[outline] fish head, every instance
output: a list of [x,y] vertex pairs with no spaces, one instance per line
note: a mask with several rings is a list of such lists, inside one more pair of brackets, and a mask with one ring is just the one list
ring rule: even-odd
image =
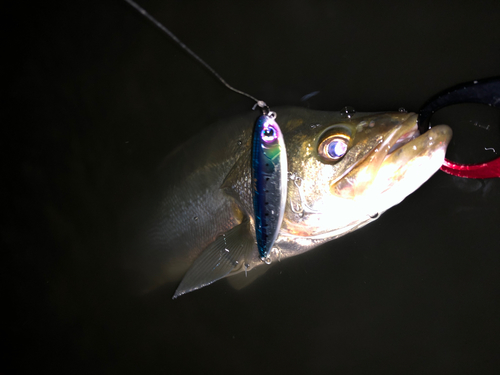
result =
[[276,244],[280,257],[293,256],[359,228],[378,218],[384,211],[399,203],[432,176],[443,163],[446,150],[452,135],[451,129],[445,125],[436,126],[420,136],[418,130],[416,113],[358,113],[348,116],[323,112],[310,111],[284,120],[280,124],[284,130],[288,162],[288,181],[287,198],[283,222]]

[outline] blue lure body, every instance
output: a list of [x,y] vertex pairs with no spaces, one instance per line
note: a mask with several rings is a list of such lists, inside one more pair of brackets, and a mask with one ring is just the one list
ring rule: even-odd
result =
[[285,144],[282,132],[275,120],[276,114],[271,112],[259,117],[256,122],[253,134],[252,155],[253,196],[256,237],[260,258],[267,263],[269,258],[269,254],[278,235],[283,220],[287,191],[287,175],[288,169]]

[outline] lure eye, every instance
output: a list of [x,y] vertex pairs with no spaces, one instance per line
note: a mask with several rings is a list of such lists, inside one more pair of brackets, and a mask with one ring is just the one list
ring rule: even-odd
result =
[[262,130],[261,134],[261,138],[264,142],[268,143],[272,142],[278,138],[278,133],[276,129],[271,125],[266,125]]
[[346,154],[348,147],[349,141],[349,137],[342,134],[335,134],[337,135],[332,135],[326,138],[319,144],[318,148],[318,152],[321,157],[327,161],[331,161],[340,159]]

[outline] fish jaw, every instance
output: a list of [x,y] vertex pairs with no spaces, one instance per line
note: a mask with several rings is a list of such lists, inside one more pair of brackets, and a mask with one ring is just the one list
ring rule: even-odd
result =
[[447,147],[452,137],[452,129],[446,125],[440,125],[434,127],[422,135],[414,139],[390,154],[386,156],[374,180],[370,191],[367,195],[368,198],[378,196],[377,202],[373,206],[374,212],[381,212],[401,202],[404,198],[412,193],[431,177],[442,165],[444,161]]
[[[392,127],[376,132],[364,143],[373,149],[361,160],[354,160],[353,166],[345,169],[350,171],[342,176],[328,175],[330,165],[318,170],[318,178],[300,182],[292,181],[295,186],[288,186],[292,191],[289,195],[292,201],[288,202],[294,212],[287,215],[280,240],[281,246],[289,250],[285,256],[292,256],[308,250],[324,242],[334,239],[359,228],[378,218],[384,211],[399,203],[431,177],[443,163],[447,147],[451,139],[452,133],[451,129],[445,125],[436,126],[424,134],[419,136],[416,120],[418,115],[409,113],[405,116],[394,115],[395,120]],[[318,187],[324,179],[320,177],[321,173],[330,177],[329,186]],[[293,189],[302,193],[294,196]],[[300,211],[292,208],[302,205]]]

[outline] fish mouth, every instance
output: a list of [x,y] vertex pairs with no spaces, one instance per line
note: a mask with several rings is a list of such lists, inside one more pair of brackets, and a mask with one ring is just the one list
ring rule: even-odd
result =
[[418,129],[417,120],[418,116],[411,112],[406,119],[402,121],[402,123],[384,136],[384,139],[379,146],[373,151],[376,153],[381,153],[381,158],[385,159],[409,143],[416,139],[421,135]]
[[417,138],[420,134],[417,124],[415,123],[412,127],[412,128],[407,131],[398,138],[396,140],[391,146],[387,153],[386,157],[387,157],[394,152],[406,144]]
[[394,164],[402,168],[408,163],[415,159],[428,158],[441,159],[441,165],[444,160],[444,154],[451,139],[452,135],[452,131],[450,127],[446,125],[439,125],[432,128],[423,134],[419,133],[417,121],[418,116],[412,113],[402,124],[401,126],[395,129],[394,134],[390,134],[386,139],[387,145],[382,145],[382,151],[387,150],[386,154],[383,159],[382,167],[386,164]]
[[373,180],[371,189],[378,194],[385,194],[389,192],[397,196],[396,200],[400,201],[413,192],[435,173],[440,168],[444,161],[446,151],[452,136],[452,129],[446,125],[435,126],[423,134],[419,132],[417,124],[417,115],[412,113],[396,132],[392,138],[385,147],[387,151],[377,171],[374,171]]
[[363,160],[359,160],[358,164],[341,179],[334,182],[331,187],[332,193],[343,198],[358,199],[368,196],[372,198],[390,190],[397,184],[411,176],[412,184],[416,187],[408,189],[407,195],[414,191],[443,165],[446,149],[451,139],[452,133],[451,128],[445,125],[436,126],[423,134],[419,132],[417,124],[417,114],[411,113],[401,119],[400,123],[380,137],[380,141]]

